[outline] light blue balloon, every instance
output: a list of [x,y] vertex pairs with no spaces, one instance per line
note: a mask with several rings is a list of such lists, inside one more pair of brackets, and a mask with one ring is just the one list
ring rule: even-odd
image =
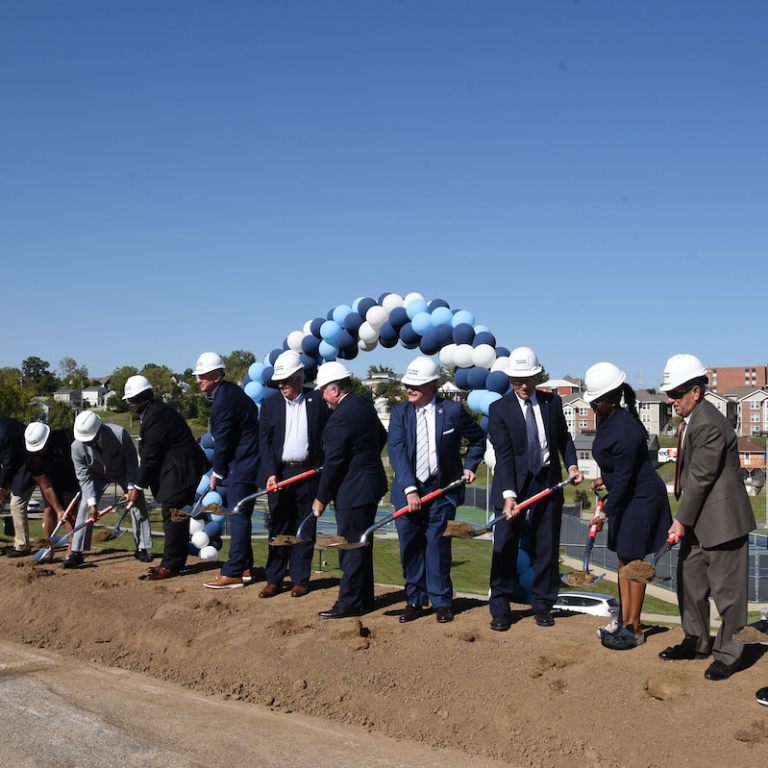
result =
[[256,403],[260,402],[263,397],[264,389],[264,385],[259,381],[251,381],[244,388],[245,393]]
[[437,328],[442,325],[451,325],[452,321],[453,315],[450,309],[446,307],[437,307],[431,314],[431,320],[433,327]]
[[422,312],[428,313],[428,307],[427,302],[423,299],[414,299],[406,306],[406,312],[411,321],[418,314]]
[[361,301],[365,298],[367,297],[364,296],[359,296],[353,301],[352,306],[351,304],[353,312],[358,312],[358,308]]
[[338,348],[325,340],[320,343],[318,351],[321,357],[326,361],[331,361],[335,360],[338,354]]
[[212,434],[209,432],[207,432],[201,436],[200,441],[200,445],[204,448],[212,448],[214,444],[214,440]]
[[464,310],[458,310],[453,316],[452,321],[453,328],[462,323],[465,323],[474,326],[475,324],[475,316],[470,311]]
[[490,405],[503,396],[501,394],[484,389],[471,391],[467,399],[467,403],[472,410],[487,416],[489,412]]
[[248,371],[248,375],[251,381],[260,381],[262,372],[265,367],[265,364],[261,362],[255,362],[249,367]]
[[342,326],[345,318],[349,314],[353,311],[352,307],[345,305],[339,305],[334,309],[333,314],[333,320],[340,326]]
[[421,336],[423,335],[433,328],[430,314],[427,312],[419,312],[413,317],[411,322],[413,330]]
[[477,336],[477,334],[485,332],[490,333],[490,329],[487,326],[478,324],[474,326],[475,333]]
[[196,490],[196,496],[199,497],[204,494],[209,490],[210,484],[210,480],[208,475],[203,475],[200,481]]
[[211,491],[204,496],[202,505],[215,504],[222,506],[223,502],[222,496],[216,491]]
[[219,524],[219,525],[223,525],[227,518],[226,516],[217,514],[211,514],[210,517],[211,522],[215,522]]
[[337,341],[341,333],[342,329],[341,325],[333,320],[326,320],[321,326],[320,331],[321,337],[326,341],[332,344]]

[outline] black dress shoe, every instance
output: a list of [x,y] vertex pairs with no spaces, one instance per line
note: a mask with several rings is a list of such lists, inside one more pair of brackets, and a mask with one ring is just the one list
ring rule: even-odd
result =
[[134,557],[138,560],[145,563],[149,563],[154,559],[152,554],[145,549],[137,549],[134,553]]
[[534,613],[534,619],[537,625],[541,627],[547,627],[554,626],[555,622],[549,610],[542,610]]
[[403,612],[399,617],[399,623],[406,623],[414,620],[420,615],[421,611],[420,606],[413,605],[408,603],[405,608]]
[[694,646],[684,643],[678,645],[667,647],[658,654],[659,658],[663,660],[699,660],[706,659],[709,654],[696,652]]
[[82,567],[84,564],[84,558],[81,552],[73,552],[62,562],[61,567],[67,569],[74,569]]
[[760,689],[756,692],[756,699],[759,704],[763,705],[768,706],[768,687]]
[[454,617],[453,613],[451,609],[447,607],[437,607],[436,610],[436,621],[441,624],[448,623],[453,621]]
[[511,624],[511,616],[507,615],[502,615],[498,616],[493,616],[490,625],[490,629],[497,631],[509,631]]
[[357,617],[363,614],[361,609],[343,609],[338,606],[338,604],[334,604],[329,610],[319,612],[318,616],[322,619],[337,619],[349,617]]
[[18,558],[27,557],[32,554],[31,549],[25,549],[19,550],[11,547],[11,551],[7,552],[7,558]]
[[735,672],[737,671],[738,665],[738,661],[730,665],[716,659],[712,663],[707,669],[704,674],[705,678],[712,681],[719,681],[727,679]]

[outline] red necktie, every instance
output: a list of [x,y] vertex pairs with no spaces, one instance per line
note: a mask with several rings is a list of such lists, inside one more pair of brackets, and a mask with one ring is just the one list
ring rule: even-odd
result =
[[686,423],[683,419],[679,424],[678,433],[677,454],[676,461],[674,485],[674,494],[676,499],[680,499],[681,493],[680,478],[681,466],[683,438],[686,427]]

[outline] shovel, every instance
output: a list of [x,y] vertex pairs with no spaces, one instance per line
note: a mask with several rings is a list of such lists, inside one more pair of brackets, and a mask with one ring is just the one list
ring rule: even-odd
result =
[[103,540],[106,541],[110,541],[116,539],[122,535],[125,531],[120,528],[122,523],[129,511],[131,507],[126,507],[122,512],[115,526],[106,536]]
[[[406,505],[367,528],[358,542],[349,542],[342,536],[323,537],[318,536],[316,543],[317,548],[334,548],[342,550],[361,548],[367,546],[373,533],[381,527],[406,514],[410,511],[410,506]],[[453,481],[444,487],[431,492],[420,498],[423,505],[424,504],[465,483],[465,479],[463,477]]]
[[43,547],[36,552],[33,556],[33,562],[40,562],[45,559],[51,554],[53,549],[66,539],[66,537],[54,538],[60,527],[66,522],[69,515],[80,499],[81,492],[78,492],[69,504],[62,517],[57,523],[48,539],[49,545]]
[[655,581],[660,582],[669,581],[671,577],[656,576],[656,567],[661,558],[678,542],[676,534],[670,534],[665,543],[653,556],[650,562],[639,560],[631,562],[619,570],[619,576],[642,583],[648,584]]
[[[594,576],[590,573],[589,568],[590,557],[598,531],[598,524],[590,526],[583,559],[583,566],[581,572],[574,571],[561,577],[562,582],[569,586],[579,586],[587,584],[593,584],[604,578],[604,574]],[[595,516],[603,516],[603,509],[605,498],[596,494],[596,511]]]
[[[449,521],[446,530],[443,535],[449,537],[465,539],[469,539],[489,533],[495,525],[506,518],[506,514],[500,514],[491,520],[485,527],[479,528],[475,528],[468,523],[463,521]],[[530,506],[572,482],[572,478],[570,477],[555,485],[546,489],[523,501],[515,507],[518,510],[522,510]]]
[[[196,502],[191,507],[187,507],[182,509],[174,508],[170,509],[170,520],[173,522],[181,522],[187,519],[196,519],[201,513],[201,508],[203,500],[208,493],[212,490],[212,486],[209,484],[205,491],[201,494]],[[209,505],[217,507],[215,509],[223,509],[218,505]]]

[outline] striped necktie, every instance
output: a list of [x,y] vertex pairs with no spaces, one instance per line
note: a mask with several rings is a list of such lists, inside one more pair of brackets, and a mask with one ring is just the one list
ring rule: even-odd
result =
[[416,410],[417,427],[416,432],[417,441],[416,446],[416,478],[421,482],[426,481],[430,476],[430,457],[429,440],[426,409],[422,408]]
[[526,402],[526,423],[528,439],[528,458],[529,470],[531,474],[536,474],[542,469],[541,448],[538,427],[536,421],[533,405],[529,398]]

